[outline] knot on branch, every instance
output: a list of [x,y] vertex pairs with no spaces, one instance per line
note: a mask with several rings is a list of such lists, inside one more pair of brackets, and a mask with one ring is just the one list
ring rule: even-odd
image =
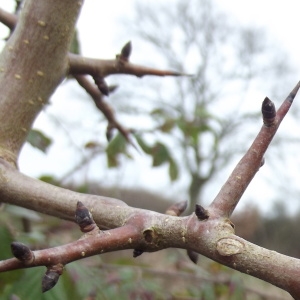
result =
[[143,231],[143,235],[145,240],[148,244],[154,244],[152,243],[158,244],[159,242],[158,240],[159,236],[156,231],[151,228],[147,229]]
[[243,243],[233,238],[221,238],[217,243],[217,249],[218,253],[222,256],[230,256],[243,252],[244,248],[245,247]]

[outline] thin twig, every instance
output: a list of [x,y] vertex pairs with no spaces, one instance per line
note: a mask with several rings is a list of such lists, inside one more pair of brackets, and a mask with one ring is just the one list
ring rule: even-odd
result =
[[210,209],[213,213],[215,217],[230,217],[243,194],[254,176],[259,169],[262,163],[264,155],[276,132],[281,122],[290,108],[295,97],[300,87],[300,81],[298,83],[281,105],[276,114],[275,120],[271,126],[263,125],[259,133],[247,152],[239,162],[226,182],[223,186],[218,194],[211,204]]

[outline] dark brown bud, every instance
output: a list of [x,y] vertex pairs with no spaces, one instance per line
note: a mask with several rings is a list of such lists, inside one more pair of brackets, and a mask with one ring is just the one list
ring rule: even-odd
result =
[[191,250],[187,250],[187,254],[191,261],[195,264],[197,264],[199,256],[199,255],[198,253]]
[[134,249],[133,252],[133,257],[135,258],[143,254],[143,251],[138,249]]
[[126,43],[123,47],[121,51],[120,58],[122,60],[128,61],[131,54],[132,49],[132,45],[130,40],[129,42]]
[[167,209],[166,214],[168,215],[175,216],[179,216],[186,210],[187,206],[187,201],[181,201],[183,202],[178,202],[172,205]]
[[262,112],[264,125],[268,127],[274,125],[276,116],[276,111],[274,103],[267,97],[266,97],[263,102],[262,105]]
[[195,213],[199,220],[201,221],[205,220],[209,218],[208,211],[204,209],[201,205],[196,204],[195,209]]
[[94,76],[94,81],[100,91],[103,95],[108,96],[110,91],[108,86],[106,82],[103,77],[100,77]]
[[43,277],[42,282],[42,291],[43,293],[46,292],[51,289],[56,285],[61,274],[61,273],[55,270],[50,270],[48,269]]
[[25,263],[28,264],[32,263],[34,260],[34,254],[27,246],[22,243],[16,242],[12,242],[11,245],[11,249],[12,253],[16,258]]
[[78,225],[79,225],[82,232],[89,232],[93,230],[96,226],[91,214],[88,209],[84,206],[82,202],[78,201],[77,204],[77,206],[75,214],[75,220]]

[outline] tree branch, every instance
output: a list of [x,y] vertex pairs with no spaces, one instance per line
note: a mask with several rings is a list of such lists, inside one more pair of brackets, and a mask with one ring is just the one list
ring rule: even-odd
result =
[[6,26],[11,30],[13,30],[14,29],[17,22],[17,16],[4,10],[0,8],[0,22],[4,24]]
[[[110,228],[123,227],[122,231],[127,238],[135,233],[132,244],[121,245],[113,239],[101,234],[98,242],[96,238],[86,239],[82,243],[88,248],[101,250],[103,246],[101,239],[105,237],[103,243],[107,243],[107,251],[114,251],[123,247],[137,249],[143,252],[150,252],[172,247],[187,249],[201,254],[239,271],[262,279],[288,291],[294,295],[300,295],[300,279],[297,275],[300,267],[300,260],[286,256],[270,250],[265,249],[250,243],[234,235],[234,231],[231,223],[228,219],[216,218],[217,213],[210,207],[208,218],[202,221],[194,214],[187,217],[181,217],[166,215],[134,208],[127,206],[121,201],[115,199],[98,196],[80,194],[44,183],[21,174],[7,163],[2,161],[0,172],[0,196],[2,201],[38,211],[69,220],[74,219],[74,212],[78,201],[82,202],[92,211],[94,220],[100,228]],[[64,264],[66,258],[61,256],[61,260]],[[49,252],[55,257],[57,252]],[[0,262],[3,267],[8,263]],[[130,234],[133,226],[135,231]],[[13,265],[17,262],[8,262]],[[131,226],[129,231],[127,226]]]
[[107,132],[107,136],[109,141],[110,133],[110,131],[114,128],[118,129],[121,134],[126,138],[127,142],[132,143],[129,136],[130,132],[131,131],[127,129],[122,126],[117,120],[115,116],[114,112],[112,108],[108,103],[104,101],[103,96],[100,91],[96,86],[97,85],[92,84],[85,75],[74,75],[74,77],[77,81],[86,91],[92,98],[94,101],[96,106],[104,115],[108,121]]
[[161,76],[188,76],[190,75],[179,72],[167,70],[160,70],[130,63],[130,62],[120,59],[120,55],[116,55],[116,59],[110,60],[95,59],[82,57],[82,56],[69,53],[69,62],[70,66],[69,73],[73,75],[76,74],[88,74],[93,76],[104,77],[115,74],[122,74],[133,75],[138,77],[142,77],[146,75]]
[[229,217],[231,215],[247,187],[256,173],[259,169],[263,161],[263,157],[277,130],[281,122],[290,108],[295,97],[300,87],[300,81],[298,83],[281,105],[271,123],[266,125],[266,121],[264,119],[264,124],[250,148],[238,164],[210,206],[210,207],[217,215],[214,217]]

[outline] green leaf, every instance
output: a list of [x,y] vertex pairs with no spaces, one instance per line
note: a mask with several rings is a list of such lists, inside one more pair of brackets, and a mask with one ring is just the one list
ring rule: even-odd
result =
[[148,154],[152,155],[153,147],[149,146],[140,135],[136,134],[134,135],[136,139],[136,140],[143,151],[147,154]]
[[166,146],[163,144],[159,142],[157,142],[154,146],[152,152],[153,161],[153,165],[154,167],[162,165],[164,163],[169,161],[170,159],[170,155],[168,150]]
[[160,127],[159,125],[159,129],[163,132],[168,133],[174,128],[175,124],[176,123],[174,119],[167,119]]
[[169,176],[171,180],[172,181],[173,181],[177,180],[179,172],[178,167],[176,163],[173,159],[174,158],[170,158],[169,161]]
[[106,153],[107,157],[108,167],[116,167],[119,165],[119,161],[118,158],[119,154],[126,154],[129,158],[129,156],[126,150],[127,144],[127,142],[125,138],[122,134],[119,133],[111,140],[106,149]]
[[[13,257],[10,246],[13,241],[13,237],[11,233],[6,225],[2,223],[0,223],[0,255],[0,260],[4,260]],[[0,273],[0,291],[8,290],[12,284],[21,277],[24,271],[22,270],[16,270],[14,271]],[[0,293],[0,299],[4,299],[1,296],[1,291]]]
[[75,29],[74,33],[70,47],[69,51],[75,54],[80,54],[81,51],[80,46],[79,40],[78,37],[78,31],[76,30]]
[[6,291],[7,295],[6,295],[0,299],[11,299],[9,297],[13,294],[17,296],[21,299],[29,299],[52,300],[67,299],[78,300],[83,298],[78,292],[76,286],[69,273],[66,269],[60,277],[55,287],[47,292],[43,294],[41,288],[42,278],[46,271],[46,267],[38,267],[34,268],[26,269],[22,277],[12,285],[9,291]]
[[35,129],[31,129],[29,133],[27,138],[27,142],[29,142],[33,147],[37,148],[43,152],[45,153],[52,142],[52,140],[43,133],[40,131]]
[[57,185],[58,187],[59,183],[52,175],[43,175],[38,178],[38,179],[42,181],[53,185]]

